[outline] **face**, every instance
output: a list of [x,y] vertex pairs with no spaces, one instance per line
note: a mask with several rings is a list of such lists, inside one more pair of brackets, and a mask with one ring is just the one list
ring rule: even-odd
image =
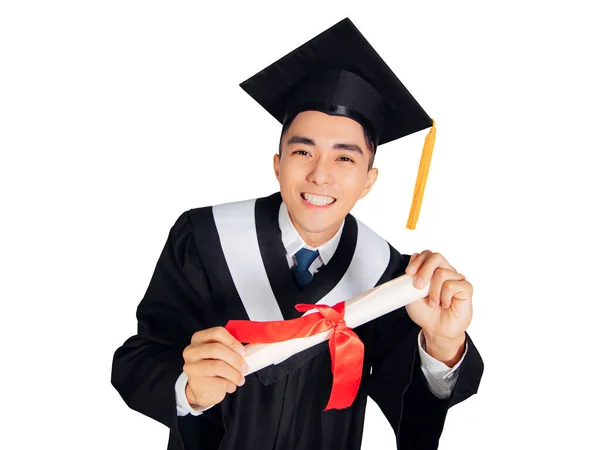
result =
[[335,235],[345,217],[355,205],[357,201],[367,195],[377,178],[378,170],[368,168],[370,153],[365,140],[363,126],[348,117],[333,116],[317,111],[306,111],[297,115],[282,139],[281,157],[275,154],[274,163],[275,174],[280,184],[281,195],[288,209],[291,220],[301,236],[307,244],[315,247],[325,242]]

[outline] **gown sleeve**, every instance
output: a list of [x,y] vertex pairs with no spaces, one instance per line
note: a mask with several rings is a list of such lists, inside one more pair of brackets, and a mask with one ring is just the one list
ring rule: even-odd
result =
[[137,333],[128,339],[116,350],[113,360],[111,382],[129,407],[166,425],[171,431],[171,441],[175,439],[183,447],[179,424],[190,420],[178,419],[176,408],[175,383],[181,373],[184,362],[182,353],[196,331],[208,328],[211,321],[211,307],[206,275],[199,257],[189,219],[189,211],[181,215],[171,229],[166,243],[160,255],[146,292],[137,309]]
[[[374,321],[375,335],[375,343],[371,361],[372,366],[368,384],[368,394],[379,406],[394,430],[398,448],[407,449],[437,449],[448,409],[476,393],[483,373],[483,361],[467,333],[468,350],[457,372],[458,379],[450,397],[446,399],[439,399],[430,390],[422,370],[416,339],[421,328],[412,321],[404,307]],[[394,271],[393,278],[403,275],[410,257],[406,255],[400,255],[394,251],[397,267]]]

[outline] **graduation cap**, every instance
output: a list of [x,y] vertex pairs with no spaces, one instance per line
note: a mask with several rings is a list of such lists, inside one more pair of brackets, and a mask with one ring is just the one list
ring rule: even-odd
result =
[[283,125],[303,111],[314,110],[333,115],[349,117],[362,125],[375,142],[375,146],[384,144],[430,127],[430,131],[425,141],[408,221],[407,228],[414,229],[418,219],[435,139],[435,123],[425,112],[393,72],[350,20],[347,17],[240,84],[243,89]]

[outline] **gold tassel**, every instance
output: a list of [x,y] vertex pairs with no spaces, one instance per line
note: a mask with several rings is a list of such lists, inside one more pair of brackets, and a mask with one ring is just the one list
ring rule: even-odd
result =
[[432,156],[435,140],[436,132],[435,121],[432,119],[432,126],[425,140],[414,191],[412,203],[406,227],[409,229],[414,230],[418,220],[426,183]]

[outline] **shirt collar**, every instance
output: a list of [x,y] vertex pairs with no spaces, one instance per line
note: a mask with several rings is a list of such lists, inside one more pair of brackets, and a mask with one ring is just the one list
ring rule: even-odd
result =
[[345,220],[341,224],[340,228],[334,236],[328,241],[316,248],[312,247],[305,243],[298,233],[291,220],[285,203],[282,201],[279,211],[278,220],[282,238],[282,242],[285,248],[287,256],[290,257],[299,251],[302,247],[312,250],[318,250],[320,256],[323,261],[323,264],[327,264],[333,256],[339,243],[344,226]]

